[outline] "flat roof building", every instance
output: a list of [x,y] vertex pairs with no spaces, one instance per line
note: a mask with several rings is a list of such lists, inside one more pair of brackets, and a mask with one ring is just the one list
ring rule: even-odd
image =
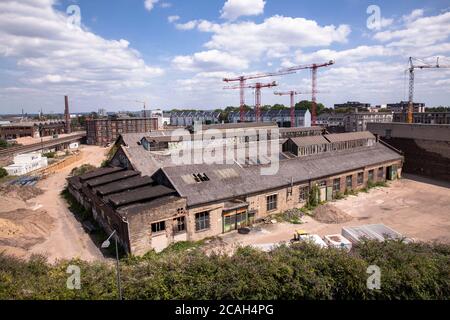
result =
[[158,130],[158,118],[136,118],[131,117],[127,118],[114,118],[90,119],[86,120],[87,144],[104,146],[114,141],[123,133],[143,133]]

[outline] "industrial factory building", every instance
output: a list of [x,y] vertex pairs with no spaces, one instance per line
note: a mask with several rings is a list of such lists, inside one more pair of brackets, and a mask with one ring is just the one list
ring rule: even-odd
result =
[[[402,101],[398,103],[391,103],[386,105],[387,109],[392,112],[397,113],[407,112],[409,107],[409,102],[407,101]],[[425,104],[423,103],[418,103],[414,102],[413,105],[413,112],[421,113],[419,112],[425,112]]]
[[[279,127],[291,127],[291,111],[288,109],[282,109],[284,110],[279,110],[261,111],[259,121],[264,122],[273,122],[277,123]],[[294,117],[294,127],[311,127],[311,114],[309,110],[295,110]],[[256,122],[256,114],[254,110],[244,112],[244,122]],[[230,112],[227,120],[231,123],[237,123],[241,121],[240,112]]]
[[121,133],[143,133],[155,130],[158,130],[158,118],[133,118],[114,118],[90,119],[86,121],[87,140],[87,144],[105,146],[110,143],[115,141]]
[[[204,164],[176,165],[161,162],[156,152],[149,151],[137,142],[139,135],[125,135],[117,141],[122,143],[111,163],[111,167],[98,169],[90,173],[69,179],[69,190],[86,208],[91,209],[96,220],[108,231],[116,230],[121,244],[129,254],[141,255],[153,249],[160,251],[173,242],[188,240],[194,241],[228,232],[261,220],[267,216],[304,205],[313,186],[318,186],[320,200],[328,200],[346,190],[363,188],[370,181],[381,181],[393,179],[401,175],[403,157],[397,151],[378,141],[375,136],[367,132],[344,134],[314,134],[288,138],[280,141],[284,151],[280,151],[279,169],[276,175],[260,176],[261,164]],[[282,157],[281,153],[289,153],[290,157]]]
[[38,121],[34,122],[17,122],[1,125],[0,126],[0,139],[15,139],[23,137],[31,137],[36,138],[66,133],[66,128],[65,121]]
[[[424,124],[450,124],[450,112],[439,112],[428,111],[424,112],[413,112],[413,123]],[[407,119],[407,112],[403,112],[399,113],[394,113],[393,122],[405,123]]]
[[392,123],[388,124],[378,123],[372,123],[368,125],[368,129],[383,140],[404,153],[405,160],[404,165],[404,172],[411,173],[431,177],[435,179],[450,181],[450,125]]

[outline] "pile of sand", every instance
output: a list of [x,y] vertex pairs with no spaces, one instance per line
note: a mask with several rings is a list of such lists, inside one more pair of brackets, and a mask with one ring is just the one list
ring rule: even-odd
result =
[[54,219],[44,210],[32,210],[23,208],[7,212],[0,212],[0,246],[27,249],[35,245],[44,241],[49,235],[54,223]]
[[34,186],[30,186],[8,185],[0,185],[0,197],[10,198],[14,198],[19,199],[23,201],[26,201],[36,197],[42,194],[43,194],[43,190]]
[[312,215],[314,219],[320,222],[326,223],[333,224],[341,223],[349,221],[353,219],[353,217],[336,207],[329,203],[325,203],[327,204],[321,205],[314,210]]

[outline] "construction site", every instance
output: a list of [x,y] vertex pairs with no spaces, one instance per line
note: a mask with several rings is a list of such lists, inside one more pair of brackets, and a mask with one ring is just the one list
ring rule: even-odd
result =
[[[423,128],[400,134],[398,128],[377,120],[360,129],[344,133],[330,133],[326,127],[318,125],[316,107],[318,69],[335,65],[331,60],[327,62],[296,66],[271,72],[222,79],[225,83],[238,82],[237,86],[224,86],[224,89],[239,89],[240,111],[227,123],[204,125],[198,130],[196,121],[169,129],[161,127],[161,119],[146,116],[139,118],[88,119],[85,132],[71,133],[68,97],[65,97],[65,118],[62,137],[46,137],[45,125],[40,125],[40,142],[34,132],[18,147],[1,151],[6,155],[14,155],[15,164],[5,168],[12,176],[32,173],[30,177],[4,182],[0,190],[3,200],[0,205],[0,249],[24,258],[36,253],[42,253],[52,260],[77,257],[88,260],[101,260],[106,258],[89,231],[97,228],[108,234],[113,234],[126,254],[143,255],[152,250],[159,252],[177,242],[193,242],[214,238],[204,250],[231,250],[243,244],[266,250],[294,240],[311,239],[322,246],[348,246],[360,240],[354,234],[364,234],[367,238],[382,239],[384,233],[411,241],[436,241],[449,243],[449,183],[429,180],[449,172],[450,157],[444,150],[449,140],[435,138],[447,136],[444,126],[439,134]],[[290,97],[290,112],[261,112],[262,89],[277,87],[277,81],[248,83],[247,81],[293,74],[304,70],[311,71],[311,111],[301,112],[294,109],[296,95],[308,93],[294,90],[274,91],[274,95]],[[416,159],[421,156],[406,148],[402,139],[408,138],[440,140],[441,146],[428,150],[430,159],[439,152],[428,179],[404,172],[418,173]],[[177,163],[173,157],[175,153],[190,156],[194,159],[212,146],[217,153],[231,151],[232,163]],[[442,65],[415,64],[410,58],[410,94],[405,127],[412,127],[414,69],[446,67]],[[76,150],[50,165],[42,154],[51,150],[51,142],[65,150],[76,143]],[[60,195],[66,188],[75,203],[89,214],[81,220],[69,209],[69,205]],[[255,91],[255,106],[253,111],[245,111],[245,88]],[[20,167],[20,161],[29,161],[24,150],[35,151],[39,167]],[[271,148],[271,153],[253,158],[247,151],[262,144]],[[75,176],[71,170],[84,164],[93,166],[88,172]],[[261,175],[260,171],[276,163],[278,167],[274,175]],[[409,200],[409,194],[421,194]],[[213,140],[208,136],[214,131]]]

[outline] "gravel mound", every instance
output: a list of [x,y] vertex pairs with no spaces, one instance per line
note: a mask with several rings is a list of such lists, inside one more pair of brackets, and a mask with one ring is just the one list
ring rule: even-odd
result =
[[327,204],[321,205],[314,210],[312,215],[314,219],[320,222],[331,224],[336,224],[345,222],[349,221],[353,219],[353,217],[329,203],[325,203]]

